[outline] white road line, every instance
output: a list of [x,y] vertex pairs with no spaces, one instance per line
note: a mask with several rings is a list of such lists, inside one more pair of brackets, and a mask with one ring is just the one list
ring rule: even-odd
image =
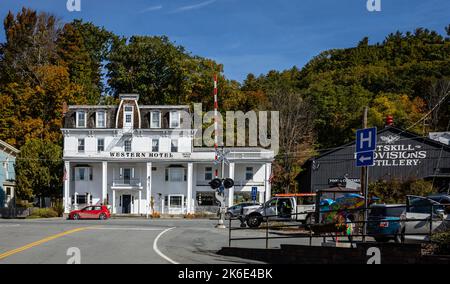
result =
[[21,225],[19,224],[0,224],[0,228],[16,227],[18,227]]
[[161,228],[132,228],[114,227],[95,227],[97,228],[93,228],[93,230],[114,230],[135,231],[161,231],[165,229]]
[[172,264],[179,264],[168,257],[161,252],[158,248],[157,243],[160,237],[167,232],[176,228],[177,227],[174,227],[167,229],[160,233],[155,239],[153,244],[153,248],[156,253],[163,258]]

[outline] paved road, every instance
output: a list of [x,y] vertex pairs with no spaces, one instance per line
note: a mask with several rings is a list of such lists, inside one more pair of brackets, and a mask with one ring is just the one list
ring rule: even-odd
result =
[[[213,228],[217,221],[209,220],[190,220],[180,219],[160,220],[130,219],[113,219],[105,221],[73,221],[60,219],[20,220],[0,220],[0,264],[8,263],[45,264],[49,263],[64,264],[74,255],[67,253],[70,248],[79,249],[81,263],[119,263],[128,264],[132,263],[159,264],[177,263],[184,264],[225,264],[254,263],[253,261],[242,259],[220,256],[214,253],[221,248],[228,245],[228,230],[222,230]],[[232,246],[247,247],[265,247],[265,241],[242,241],[234,242]],[[234,237],[264,236],[264,231],[238,231],[233,233]],[[307,240],[282,240],[270,242],[272,247],[277,247],[281,243],[306,243]]]

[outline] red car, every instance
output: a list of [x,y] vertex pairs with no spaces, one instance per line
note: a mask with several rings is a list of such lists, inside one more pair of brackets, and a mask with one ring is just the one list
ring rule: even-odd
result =
[[97,219],[104,220],[110,218],[110,213],[107,207],[108,206],[101,205],[103,206],[89,206],[84,208],[80,210],[76,210],[69,213],[69,219],[73,220],[86,219]]

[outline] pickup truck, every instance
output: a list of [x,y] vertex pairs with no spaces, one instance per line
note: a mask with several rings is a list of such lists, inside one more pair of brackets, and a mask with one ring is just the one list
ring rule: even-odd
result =
[[407,207],[401,218],[403,220],[401,236],[403,242],[418,242],[429,241],[429,234],[440,231],[447,231],[450,227],[450,205],[447,200],[437,199],[436,196],[423,197],[409,195],[411,196],[407,196]]
[[245,207],[243,210],[243,217],[248,226],[252,228],[256,228],[260,226],[263,221],[267,217],[269,221],[278,221],[282,222],[291,221],[297,221],[307,223],[311,223],[315,212],[315,194],[280,194],[270,199],[262,205]]

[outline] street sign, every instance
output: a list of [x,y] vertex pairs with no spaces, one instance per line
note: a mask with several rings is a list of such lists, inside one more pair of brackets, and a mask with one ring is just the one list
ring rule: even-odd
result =
[[258,188],[256,187],[252,187],[252,201],[256,201],[257,200]]
[[370,167],[374,166],[374,152],[372,151],[368,151],[370,152],[365,152],[357,153],[356,156],[356,166],[359,167]]
[[376,150],[377,132],[377,128],[368,128],[366,129],[362,129],[357,131],[356,136],[356,153],[374,151]]
[[376,150],[377,142],[377,128],[369,128],[365,129],[357,130],[356,137],[356,167],[370,167],[374,166],[374,158],[375,156],[374,151]]

